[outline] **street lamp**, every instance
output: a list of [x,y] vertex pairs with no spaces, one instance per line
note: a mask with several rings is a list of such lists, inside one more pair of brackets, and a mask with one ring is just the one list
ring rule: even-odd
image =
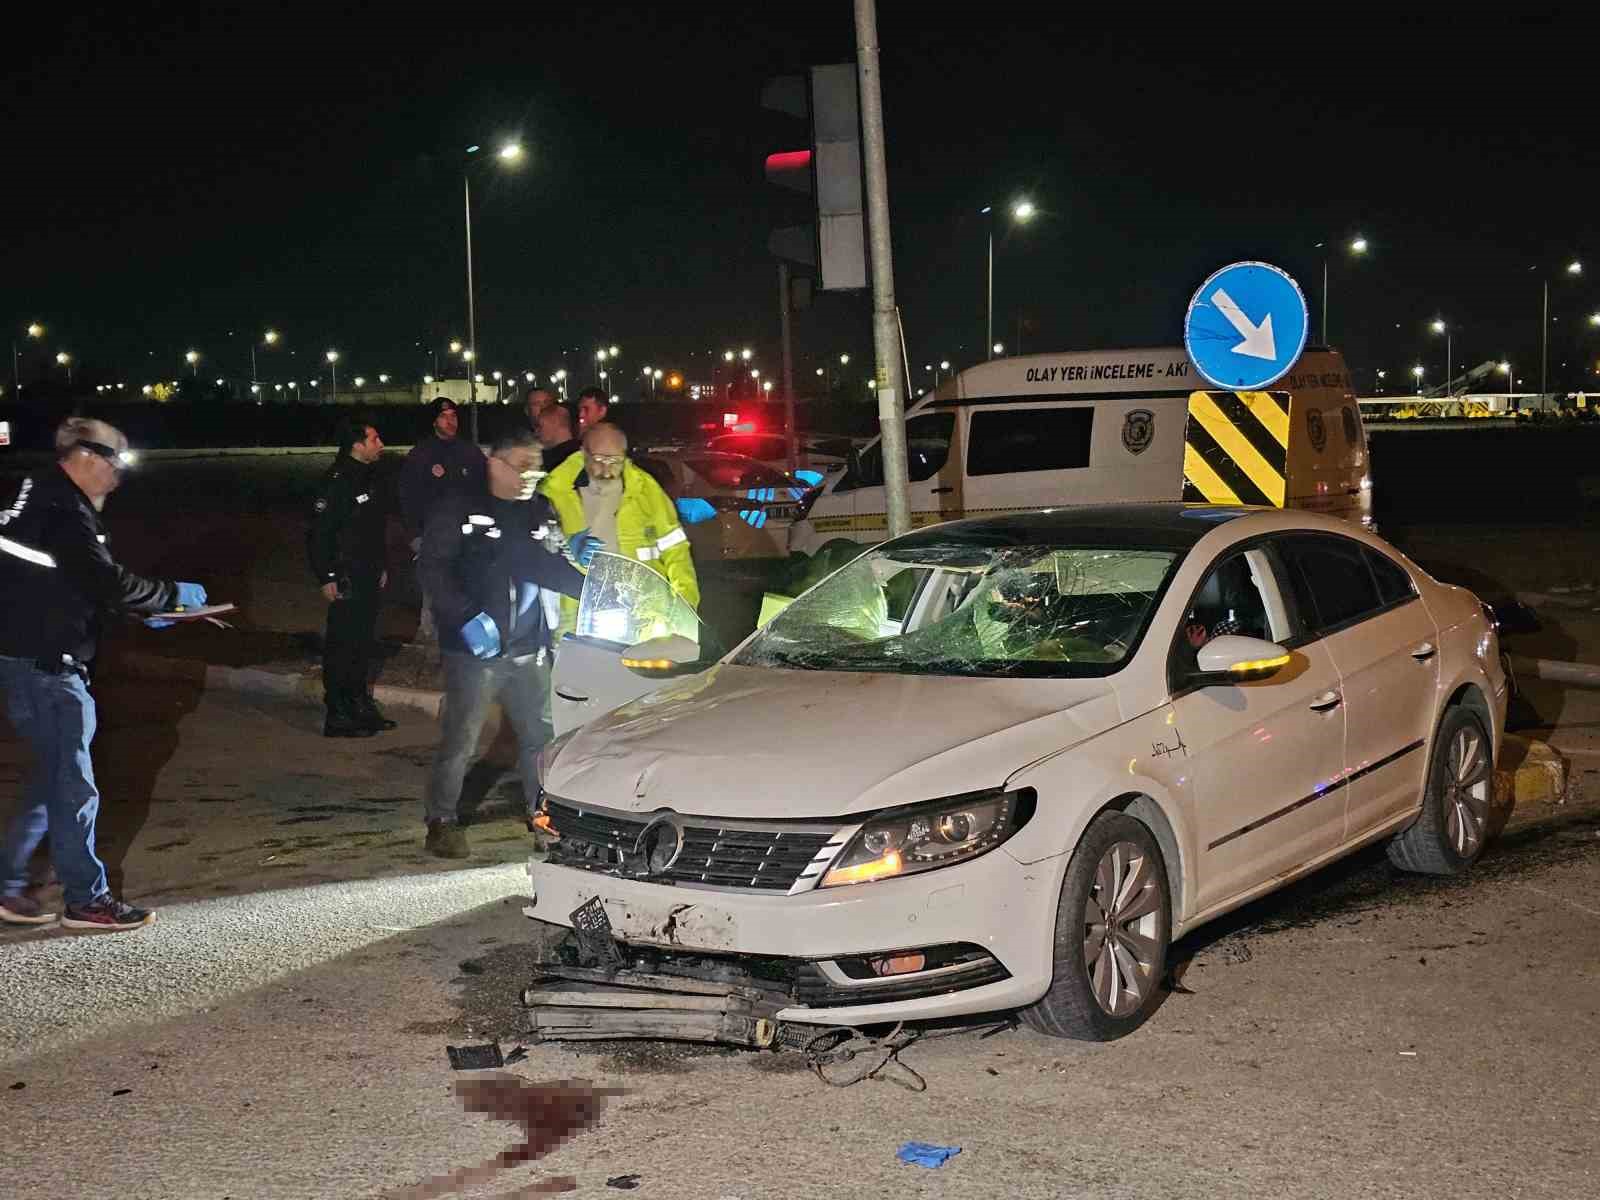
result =
[[[264,344],[270,347],[276,345],[281,335],[275,330],[269,328],[264,331],[263,338]],[[256,346],[252,342],[251,351],[251,375],[252,383],[259,383],[256,355]]]
[[184,354],[185,361],[191,366],[192,373],[192,377],[197,376],[197,365],[201,356],[198,351],[191,349]]
[[[1540,394],[1544,394],[1547,390],[1549,305],[1549,281],[1547,275],[1542,281],[1543,305],[1542,309]],[[1580,261],[1574,260],[1565,265],[1564,273],[1574,277],[1580,275],[1583,269]]]
[[[980,212],[989,217],[987,232],[988,247],[987,266],[986,344],[994,345],[993,335],[994,219],[992,206],[985,206]],[[1023,198],[1013,202],[1008,212],[1014,224],[1025,224],[1037,214],[1036,206],[1029,199]]]
[[[1329,240],[1315,243],[1315,248],[1324,249],[1322,303],[1322,342],[1325,347],[1328,341],[1329,256],[1327,252],[1332,244]],[[1357,234],[1345,244],[1346,251],[1354,258],[1365,254],[1369,247],[1368,239]]]
[[69,389],[71,385],[71,368],[72,356],[63,350],[56,355],[56,362],[65,368]]
[[1418,395],[1421,395],[1422,385],[1422,380],[1424,373],[1424,369],[1422,365],[1418,364],[1412,368],[1412,373],[1416,381]]
[[385,373],[380,373],[378,380],[381,385],[386,385],[389,380],[389,375]]
[[1429,327],[1434,334],[1443,334],[1446,338],[1447,352],[1446,375],[1445,379],[1446,393],[1449,394],[1453,379],[1452,340],[1452,332],[1442,319],[1435,319]]
[[997,357],[1004,354],[1004,343],[996,342],[991,346],[992,355]]
[[357,390],[363,387],[365,383],[365,378],[358,375],[353,379],[353,385]]
[[740,351],[740,358],[746,362],[750,361],[753,355],[753,351],[749,348],[745,348]]
[[[471,156],[482,147],[473,144],[466,149],[468,159],[463,168],[463,187],[465,222],[468,314],[468,356],[476,347],[475,318],[475,299],[471,237],[471,207],[470,176]],[[509,165],[519,162],[525,156],[520,143],[510,142],[502,146],[496,156],[501,163]],[[471,434],[474,444],[479,441],[478,418],[475,386],[477,381],[469,372],[469,401],[472,424]]]
[[[14,390],[19,399],[21,394],[20,375],[20,353],[18,344],[14,339],[12,343],[14,380]],[[36,321],[26,326],[25,331],[27,338],[34,340],[42,339],[46,329]]]
[[337,362],[340,356],[336,350],[330,348],[325,355],[326,360],[329,364],[332,375],[331,380],[331,394],[333,401],[337,403]]

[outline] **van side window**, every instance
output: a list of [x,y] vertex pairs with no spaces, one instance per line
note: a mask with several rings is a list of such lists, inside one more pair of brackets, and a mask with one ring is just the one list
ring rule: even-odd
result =
[[970,422],[967,473],[973,476],[1081,468],[1089,466],[1094,409],[1090,407],[974,411]]
[[[942,469],[948,459],[955,419],[954,412],[921,413],[906,420],[908,480],[912,482],[926,481]],[[834,488],[835,493],[846,492],[857,488],[883,485],[883,471],[881,441],[862,451],[859,457],[859,470],[847,471]]]
[[1354,623],[1386,607],[1363,546],[1351,540],[1331,536],[1312,535],[1287,537],[1278,542],[1301,619],[1308,633],[1320,635]]
[[1344,436],[1347,444],[1353,447],[1359,447],[1361,443],[1359,426],[1355,412],[1351,406],[1347,405],[1342,407],[1341,414]]

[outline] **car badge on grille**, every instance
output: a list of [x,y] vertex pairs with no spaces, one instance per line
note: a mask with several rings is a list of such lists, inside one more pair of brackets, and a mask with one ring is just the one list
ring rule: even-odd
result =
[[664,814],[653,819],[641,831],[635,841],[629,863],[646,876],[665,875],[676,863],[682,852],[684,844],[684,830],[675,814]]

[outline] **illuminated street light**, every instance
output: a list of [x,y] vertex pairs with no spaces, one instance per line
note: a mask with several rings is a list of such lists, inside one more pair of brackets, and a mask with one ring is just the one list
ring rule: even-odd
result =
[[1452,332],[1447,326],[1446,322],[1441,319],[1436,319],[1429,325],[1433,333],[1446,335],[1447,353],[1445,383],[1447,395],[1449,393],[1453,378],[1452,339]]
[[1367,251],[1369,243],[1364,237],[1356,236],[1349,244],[1349,249],[1352,254],[1362,254]]
[[734,352],[730,349],[725,351],[723,355],[724,361],[730,363],[734,360],[735,356]]
[[523,149],[519,143],[508,143],[499,150],[498,156],[502,161],[513,162],[520,160],[523,154]]
[[215,384],[218,388],[224,386],[225,380],[220,377],[215,380]]
[[276,331],[271,329],[267,329],[264,334],[264,343],[270,346],[276,344],[281,335]]
[[503,380],[503,373],[499,370],[492,371],[492,376],[497,382]]
[[359,375],[354,378],[353,383],[354,387],[359,388],[363,387],[365,383],[365,378]]
[[192,377],[197,376],[197,365],[201,355],[197,350],[191,349],[185,353],[184,358],[187,363],[191,366],[192,373]]
[[610,356],[614,359],[618,357],[620,353],[619,349],[616,345],[612,345],[609,349]]
[[525,381],[530,384],[536,383],[536,374],[530,370],[525,373]]
[[326,352],[326,361],[332,364],[336,363],[339,359],[339,353],[335,350],[331,349]]
[[658,368],[653,371],[652,378],[659,381],[662,378],[663,374],[662,370]]
[[1589,323],[1594,326],[1600,326],[1600,312],[1590,314]]
[[740,355],[741,359],[747,362],[753,357],[753,351],[747,347],[741,350]]
[[824,374],[824,368],[819,367],[815,369],[815,373],[818,377],[822,377]]
[[847,365],[850,361],[850,357],[848,353],[841,353],[839,357],[839,363],[842,365]]
[[473,381],[480,384],[484,382],[484,377],[481,373],[473,375]]
[[1581,274],[1582,270],[1582,263],[1576,260],[1569,263],[1566,268],[1567,273],[1573,275]]
[[[994,278],[994,218],[992,205],[986,205],[979,211],[987,217],[987,242],[988,246],[986,284],[986,342],[993,344]],[[1030,199],[1020,198],[1012,202],[1009,213],[1014,223],[1025,224],[1037,214],[1037,208]]]
[[1001,356],[1004,352],[1004,343],[997,342],[992,345],[992,353],[996,356]]
[[451,340],[449,344],[449,349],[452,354],[458,354],[462,352],[463,346],[459,340]]
[[767,380],[762,383],[763,392],[770,394],[773,388],[773,381]]
[[471,349],[466,349],[462,351],[462,357],[465,362],[472,362],[475,358],[475,352]]
[[29,323],[26,330],[28,337],[36,339],[42,338],[45,332],[45,327],[38,323]]
[[389,375],[385,373],[380,373],[378,380],[381,385],[386,385],[389,380]]
[[877,387],[876,378],[867,380],[867,389],[870,391],[875,391]]
[[950,368],[950,364],[948,360],[941,360],[940,364],[939,364],[941,371],[948,371]]
[[[1315,248],[1324,249],[1322,303],[1322,327],[1321,340],[1325,346],[1328,341],[1329,276],[1330,252],[1334,243],[1331,239],[1315,243]],[[1357,234],[1345,243],[1345,249],[1351,256],[1360,256],[1365,254],[1369,248],[1369,242],[1364,236]]]
[[423,383],[430,385],[434,382],[434,376],[430,375],[423,375]]
[[151,396],[154,390],[152,386],[147,384],[141,387],[141,394],[147,397]]

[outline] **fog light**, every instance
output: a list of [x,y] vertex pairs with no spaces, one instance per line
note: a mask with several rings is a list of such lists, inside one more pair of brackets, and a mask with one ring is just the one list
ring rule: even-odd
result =
[[870,960],[869,965],[876,975],[885,977],[920,971],[925,967],[926,957],[923,953],[910,953],[879,958]]

